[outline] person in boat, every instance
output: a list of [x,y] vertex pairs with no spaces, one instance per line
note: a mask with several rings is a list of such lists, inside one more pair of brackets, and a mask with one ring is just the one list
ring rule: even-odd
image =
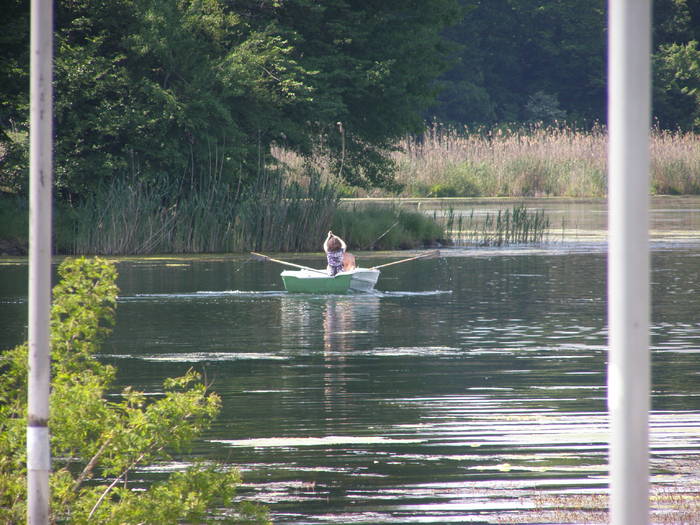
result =
[[323,247],[327,257],[327,268],[330,275],[333,276],[342,271],[348,271],[355,268],[355,260],[353,255],[346,252],[347,246],[343,240],[329,231]]

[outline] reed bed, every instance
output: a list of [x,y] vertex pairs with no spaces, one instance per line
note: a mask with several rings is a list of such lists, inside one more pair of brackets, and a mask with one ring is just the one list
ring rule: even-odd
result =
[[[545,127],[540,126],[470,130],[451,128],[434,123],[422,136],[402,139],[391,156],[397,168],[396,181],[404,188],[397,194],[391,194],[385,190],[368,190],[344,188],[345,196],[457,197],[530,197],[561,196],[579,198],[603,198],[607,192],[607,129],[597,125],[586,131],[567,126]],[[650,139],[650,191],[655,194],[700,194],[700,135],[689,132],[654,130]],[[276,148],[272,153],[294,172],[304,163],[291,152]],[[317,160],[320,171],[330,180],[336,177],[321,160]]]
[[689,133],[659,131],[652,134],[651,147],[651,176],[653,193],[660,195],[700,195],[700,135]]
[[601,197],[606,193],[606,134],[601,127],[585,132],[565,127],[548,128],[538,127],[513,130],[507,129],[485,130],[471,133],[461,132],[434,124],[419,140],[405,139],[400,143],[401,151],[394,153],[393,158],[398,168],[397,181],[404,186],[404,194],[410,196],[461,197],[491,196],[508,197],[531,196]]
[[258,251],[318,251],[330,227],[339,202],[338,192],[334,184],[322,182],[318,177],[312,175],[304,182],[295,181],[290,184],[280,177],[263,177],[244,194],[238,207],[230,245],[228,251],[243,251],[251,249]]
[[550,226],[550,221],[543,210],[529,210],[523,204],[515,206],[511,209],[499,210],[495,214],[487,213],[482,216],[476,216],[473,210],[470,214],[456,213],[452,207],[441,217],[434,213],[434,220],[443,224],[447,237],[452,244],[462,246],[474,245],[479,246],[505,246],[519,244],[533,244],[546,242]]
[[56,250],[66,254],[143,255],[159,253],[202,253],[260,251],[290,252],[317,251],[327,231],[331,229],[343,238],[353,250],[405,249],[443,245],[501,246],[545,242],[550,223],[543,210],[528,210],[523,204],[491,214],[460,213],[451,208],[444,213],[427,214],[402,209],[395,205],[354,204],[350,207],[340,207],[337,188],[313,176],[304,183],[290,183],[277,175],[262,177],[246,191],[237,196],[227,185],[201,187],[183,194],[168,183],[149,184],[139,181],[115,181],[75,208],[58,208]]
[[377,250],[408,249],[443,245],[451,241],[446,236],[444,226],[434,218],[420,212],[404,210],[397,206],[392,206],[369,204],[354,204],[349,208],[340,208],[336,211],[332,225],[333,232],[337,234],[347,242],[349,248],[356,250]]
[[232,252],[251,250],[300,251],[318,248],[319,240],[329,228],[338,200],[334,186],[313,180],[304,185],[287,184],[276,174],[262,176],[245,192],[238,194],[230,187],[215,180],[185,192],[168,181],[150,185],[139,180],[115,181],[76,207],[58,209],[57,248],[59,252],[69,254],[131,254]]

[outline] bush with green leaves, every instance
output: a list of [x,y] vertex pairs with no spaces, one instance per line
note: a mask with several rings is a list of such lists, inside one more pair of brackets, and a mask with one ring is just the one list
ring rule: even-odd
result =
[[[220,409],[221,399],[203,384],[199,375],[190,369],[183,377],[165,379],[162,395],[155,398],[130,388],[123,389],[120,396],[108,396],[115,376],[115,368],[95,358],[100,343],[109,333],[114,322],[117,293],[115,266],[103,260],[82,258],[63,262],[59,268],[60,283],[54,288],[51,318],[51,353],[52,381],[49,425],[51,437],[52,472],[51,479],[51,522],[120,524],[133,523],[200,523],[209,519],[227,523],[269,523],[264,509],[250,504],[239,505],[233,500],[240,477],[237,470],[210,464],[197,464],[137,492],[129,483],[129,476],[135,469],[169,460],[177,453],[183,451],[208,428]],[[26,511],[27,343],[0,354],[0,523],[24,523]]]

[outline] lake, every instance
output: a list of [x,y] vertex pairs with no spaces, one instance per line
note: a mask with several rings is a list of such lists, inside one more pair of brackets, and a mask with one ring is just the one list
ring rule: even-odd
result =
[[[119,367],[119,383],[157,394],[165,377],[183,374],[190,366],[202,371],[223,401],[223,413],[192,454],[175,463],[142,472],[146,477],[181,468],[196,457],[238,466],[243,474],[242,497],[268,504],[274,523],[504,523],[544,521],[542,514],[576,497],[607,492],[606,343],[606,247],[601,238],[605,220],[604,205],[576,205],[576,228],[584,233],[537,246],[444,249],[441,258],[396,265],[382,270],[376,293],[345,296],[290,295],[283,291],[279,265],[257,262],[246,256],[174,257],[122,260],[118,263],[120,294],[115,332],[102,349],[102,358]],[[652,247],[652,480],[656,489],[671,492],[697,488],[697,464],[700,454],[700,240],[697,200],[655,202]],[[0,260],[0,348],[5,348],[26,338],[26,260]],[[358,262],[365,267],[409,256],[404,253],[357,253]],[[295,263],[322,267],[323,255],[279,255]],[[547,212],[573,221],[564,204]],[[595,513],[578,512],[590,522]]]

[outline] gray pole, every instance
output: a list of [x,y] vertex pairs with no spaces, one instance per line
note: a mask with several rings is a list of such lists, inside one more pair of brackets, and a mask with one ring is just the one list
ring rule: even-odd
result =
[[31,0],[30,84],[30,222],[29,245],[29,355],[27,442],[27,518],[30,525],[49,524],[49,486],[50,458],[48,423],[49,411],[50,361],[49,345],[50,341],[51,262],[52,141],[53,95],[52,91],[53,39],[52,21],[53,17],[53,0]]
[[650,71],[651,36],[651,0],[609,0],[609,185],[608,194],[609,216],[608,285],[609,352],[608,371],[608,406],[610,417],[610,522],[614,525],[643,525],[649,523],[649,455],[650,339],[649,334],[650,314],[649,193],[649,143],[651,76]]

